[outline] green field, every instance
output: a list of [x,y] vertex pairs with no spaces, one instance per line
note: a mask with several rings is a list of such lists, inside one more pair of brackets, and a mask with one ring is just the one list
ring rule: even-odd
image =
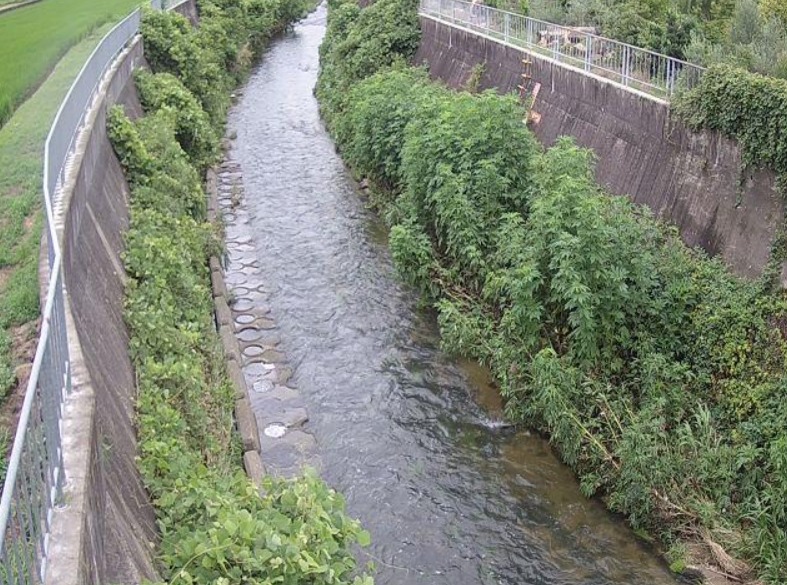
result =
[[0,127],[6,122],[15,108],[26,99],[45,78],[59,59],[72,46],[101,24],[117,20],[139,4],[139,0],[44,0],[35,4],[0,14],[0,115]]
[[[4,475],[5,444],[14,424],[13,404],[4,404],[4,399],[17,383],[16,367],[30,361],[37,333],[34,326],[26,325],[39,316],[37,265],[42,221],[41,214],[43,150],[45,140],[57,110],[77,74],[95,46],[112,25],[108,23],[95,30],[69,50],[38,90],[23,104],[0,130],[0,405],[0,476]],[[20,398],[20,392],[15,392],[12,403]]]

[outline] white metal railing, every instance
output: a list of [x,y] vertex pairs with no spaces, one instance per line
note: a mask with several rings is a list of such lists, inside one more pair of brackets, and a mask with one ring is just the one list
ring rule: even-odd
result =
[[[57,113],[46,140],[44,149],[43,188],[45,227],[48,245],[49,283],[43,312],[40,336],[8,465],[0,503],[0,585],[35,585],[44,581],[53,508],[61,497],[64,480],[61,426],[64,400],[71,388],[71,365],[68,348],[61,248],[55,224],[55,211],[70,159],[87,114],[104,78],[118,56],[139,32],[142,11],[136,9],[104,36],[91,54],[72,84]],[[168,0],[151,0],[152,9],[161,10],[168,6]]]
[[444,22],[462,27],[502,42],[520,47],[584,71],[610,80],[628,88],[638,90],[662,99],[669,99],[678,88],[690,89],[698,83],[704,71],[702,67],[658,53],[584,31],[461,0],[420,0],[419,14]]

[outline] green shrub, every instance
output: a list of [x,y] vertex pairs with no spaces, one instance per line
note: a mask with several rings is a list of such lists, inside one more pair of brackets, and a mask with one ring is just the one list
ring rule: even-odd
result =
[[141,24],[141,30],[144,40],[145,56],[153,71],[157,73],[169,73],[175,76],[196,96],[216,127],[221,127],[229,104],[228,92],[231,87],[231,76],[224,68],[223,57],[216,46],[205,46],[200,42],[212,38],[207,34],[201,36],[182,15],[173,12],[146,11]]
[[399,67],[396,71],[377,74],[358,83],[350,92],[347,112],[337,124],[335,135],[342,148],[345,159],[361,174],[373,180],[386,190],[398,188],[402,180],[401,157],[405,128],[429,94],[430,85],[425,71]]
[[152,74],[141,69],[135,76],[136,85],[139,91],[141,102],[146,111],[155,110],[165,107],[170,108],[175,116],[176,137],[180,145],[188,155],[193,165],[203,173],[218,157],[218,139],[205,112],[196,98],[176,77],[168,73]]
[[321,98],[323,112],[329,125],[333,116],[343,109],[346,99],[346,93],[353,84],[400,60],[410,58],[418,47],[420,32],[415,0],[379,0],[361,11],[353,0],[333,0],[325,40],[321,49],[321,70],[316,93]]

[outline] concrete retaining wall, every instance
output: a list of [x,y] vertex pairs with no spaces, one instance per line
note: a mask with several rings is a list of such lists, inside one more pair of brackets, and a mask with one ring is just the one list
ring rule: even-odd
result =
[[123,104],[131,116],[139,116],[142,110],[133,83],[133,71],[145,63],[140,38],[120,57],[86,123],[87,130],[80,137],[70,182],[64,187],[57,221],[63,253],[63,271],[71,320],[71,355],[81,372],[75,384],[77,391],[68,400],[83,410],[85,425],[80,442],[71,443],[67,448],[74,460],[83,463],[83,473],[76,474],[67,468],[66,500],[75,502],[60,512],[60,533],[53,533],[53,555],[47,574],[48,583],[133,584],[156,577],[153,543],[157,540],[154,512],[136,466],[137,446],[134,422],[135,378],[128,351],[128,334],[123,320],[124,274],[122,261],[123,235],[128,225],[129,188],[106,133],[106,113],[113,104]]
[[474,65],[485,64],[479,89],[495,88],[502,93],[516,91],[525,70],[522,59],[526,57],[533,63],[528,70],[533,82],[542,84],[534,108],[541,120],[531,126],[541,143],[549,147],[560,135],[573,136],[580,145],[594,149],[598,159],[596,179],[613,194],[628,196],[636,202],[648,206],[660,217],[677,226],[686,244],[701,247],[711,254],[720,254],[737,275],[757,277],[768,261],[771,245],[784,217],[784,203],[774,190],[774,174],[767,171],[747,172],[740,188],[740,149],[735,142],[711,132],[694,133],[672,118],[665,102],[630,91],[614,83],[463,29],[422,17],[422,39],[414,62],[428,64],[431,75],[454,88],[463,88]]
[[[121,256],[128,223],[129,186],[105,131],[108,108],[120,103],[133,119],[143,112],[133,82],[133,70],[145,65],[141,38],[137,38],[121,55],[107,75],[78,137],[74,156],[56,208],[54,220],[63,253],[63,265],[73,389],[64,406],[63,428],[64,462],[67,483],[64,489],[64,505],[53,513],[51,543],[45,585],[136,585],[145,580],[158,581],[155,558],[157,535],[154,510],[137,469],[137,441],[134,416],[137,383],[129,355],[129,339],[123,318],[125,275]],[[194,0],[188,0],[173,9],[197,23],[197,8]]]

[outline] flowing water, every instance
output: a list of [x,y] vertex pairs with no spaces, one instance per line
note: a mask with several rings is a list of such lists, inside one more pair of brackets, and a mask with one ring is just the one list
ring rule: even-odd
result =
[[325,31],[326,10],[322,6],[272,47],[248,83],[230,118],[230,129],[237,134],[232,156],[240,165],[260,265],[271,293],[269,303],[310,415],[307,430],[317,438],[324,479],[347,495],[348,509],[373,535],[373,545],[359,556],[376,563],[378,584],[664,584],[677,582],[656,556],[598,502],[584,499],[571,472],[557,461],[544,439],[500,425],[500,402],[483,369],[453,360],[441,352],[433,318],[419,311],[413,294],[397,282],[386,246],[384,231],[369,212],[322,125],[312,92],[318,72],[318,48]]

